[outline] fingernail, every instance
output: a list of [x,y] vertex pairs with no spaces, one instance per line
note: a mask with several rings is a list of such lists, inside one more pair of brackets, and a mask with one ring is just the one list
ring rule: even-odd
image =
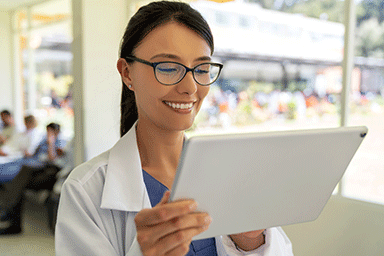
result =
[[211,216],[207,216],[206,218],[205,216],[204,225],[209,225],[212,221],[212,217]]
[[197,202],[193,202],[190,206],[189,209],[190,207],[191,211],[193,211],[197,209]]
[[190,204],[190,210],[196,210],[198,206],[197,202],[194,202]]

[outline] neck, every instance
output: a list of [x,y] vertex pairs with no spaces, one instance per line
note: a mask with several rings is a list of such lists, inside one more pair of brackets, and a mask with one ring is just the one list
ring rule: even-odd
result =
[[159,181],[169,188],[171,188],[173,183],[182,149],[184,138],[184,131],[170,131],[162,129],[153,125],[149,125],[139,120],[136,129],[138,146],[142,167],[147,172]]

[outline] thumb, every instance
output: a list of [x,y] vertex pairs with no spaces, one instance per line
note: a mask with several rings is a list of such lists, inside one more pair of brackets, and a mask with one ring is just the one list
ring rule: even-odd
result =
[[158,204],[159,205],[163,205],[167,203],[168,203],[168,202],[170,198],[170,193],[171,195],[170,191],[166,191],[163,196],[161,200]]

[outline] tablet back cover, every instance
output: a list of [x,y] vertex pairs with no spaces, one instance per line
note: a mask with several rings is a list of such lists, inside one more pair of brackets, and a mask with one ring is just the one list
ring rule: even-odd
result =
[[198,210],[207,212],[214,218],[209,229],[194,238],[195,240],[227,234],[231,234],[315,220],[320,214],[367,132],[367,127],[344,127],[338,128],[229,135],[196,136],[189,139],[185,144],[171,194],[171,200],[182,198],[192,198],[196,200],[199,206]]

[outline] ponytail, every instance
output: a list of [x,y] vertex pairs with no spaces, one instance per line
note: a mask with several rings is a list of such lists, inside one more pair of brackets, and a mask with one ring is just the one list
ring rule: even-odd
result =
[[123,83],[122,87],[121,108],[121,112],[120,131],[120,135],[121,137],[125,135],[132,127],[137,120],[138,118],[137,108],[136,103],[134,92],[132,91]]

